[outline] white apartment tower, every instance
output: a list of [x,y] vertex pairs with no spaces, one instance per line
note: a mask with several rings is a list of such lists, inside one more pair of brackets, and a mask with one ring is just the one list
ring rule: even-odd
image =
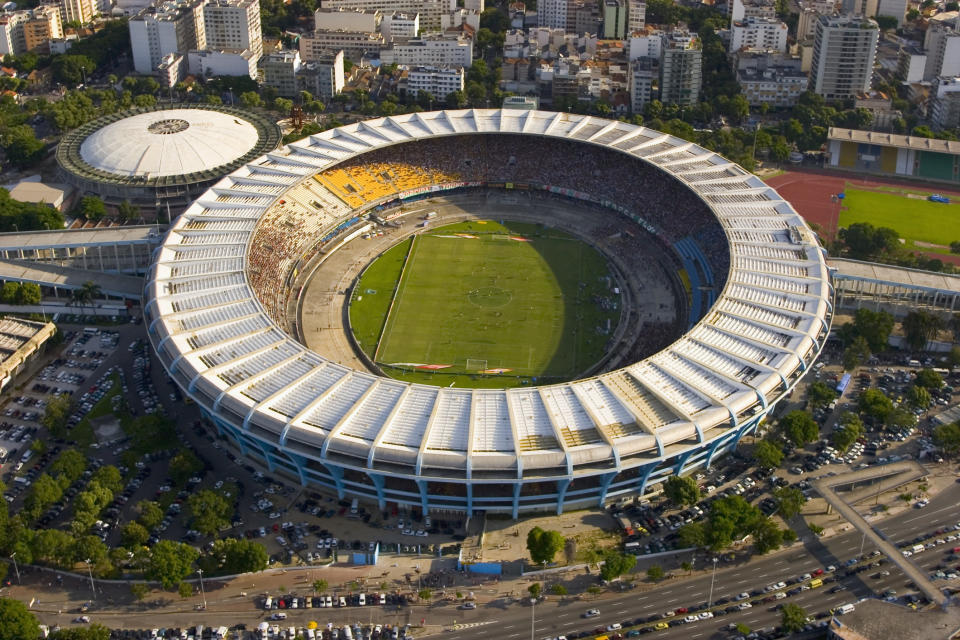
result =
[[93,20],[95,16],[99,13],[98,7],[94,0],[60,0],[59,6],[61,14],[61,18],[64,24],[71,22],[77,22],[85,24]]
[[744,48],[772,50],[783,52],[787,51],[787,41],[788,29],[786,24],[778,19],[750,17],[743,21],[733,23],[731,38],[730,51],[734,52]]
[[152,73],[167,55],[173,53],[184,53],[194,50],[206,49],[206,41],[204,25],[204,0],[182,0],[178,2],[170,1],[146,8],[131,19],[128,24],[131,38],[131,45],[135,70],[139,73],[146,74]]
[[323,0],[323,9],[339,9],[337,8],[368,10],[375,10],[383,12],[384,14],[398,12],[410,14],[419,14],[420,27],[426,32],[439,31],[441,27],[441,16],[456,10],[457,0]]
[[263,51],[259,0],[210,0],[203,7],[206,48],[221,51],[235,50],[239,51],[250,50],[254,59],[259,59]]
[[645,26],[646,2],[643,0],[627,0],[628,7],[627,14],[628,21],[627,30],[628,35],[640,32],[644,30]]
[[953,77],[960,76],[960,33],[953,22],[931,21],[925,39],[925,46],[927,53],[927,58],[924,73],[924,80],[932,80],[938,77],[947,76]]
[[566,30],[567,26],[568,4],[568,0],[539,0],[537,6],[537,25],[541,27],[546,27]]
[[667,104],[677,104],[683,106],[691,106],[698,103],[702,82],[702,47],[697,35],[679,29],[664,35],[662,58],[660,68],[660,100]]
[[876,54],[879,32],[876,22],[871,19],[858,16],[821,16],[817,24],[811,66],[811,80],[810,89],[829,100],[847,98],[869,90]]

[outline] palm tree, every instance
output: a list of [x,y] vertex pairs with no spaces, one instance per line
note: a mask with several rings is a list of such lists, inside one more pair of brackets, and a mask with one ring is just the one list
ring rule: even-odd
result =
[[101,296],[101,287],[93,281],[87,281],[78,289],[74,290],[71,294],[71,299],[70,304],[78,304],[81,309],[81,314],[84,307],[91,304],[95,300]]

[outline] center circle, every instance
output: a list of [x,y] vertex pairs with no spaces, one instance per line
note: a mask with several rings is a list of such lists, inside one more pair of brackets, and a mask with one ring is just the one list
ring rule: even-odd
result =
[[187,120],[175,118],[171,119],[165,119],[156,121],[147,126],[148,132],[159,135],[166,135],[181,132],[189,128],[190,124]]
[[468,298],[471,303],[479,307],[490,308],[496,308],[505,306],[512,301],[512,293],[505,289],[493,286],[489,286],[471,290],[468,294]]

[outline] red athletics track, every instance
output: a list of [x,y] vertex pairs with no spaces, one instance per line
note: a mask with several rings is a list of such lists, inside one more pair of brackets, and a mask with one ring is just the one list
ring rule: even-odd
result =
[[[837,230],[837,221],[842,203],[832,201],[830,196],[840,193],[847,186],[869,190],[878,187],[900,187],[913,190],[927,190],[948,195],[953,198],[960,198],[960,191],[948,186],[920,181],[884,180],[875,177],[841,172],[790,171],[764,181],[779,192],[808,223],[814,223],[820,226],[824,235],[828,238],[833,238]],[[927,256],[960,265],[960,256],[946,254],[926,253]]]

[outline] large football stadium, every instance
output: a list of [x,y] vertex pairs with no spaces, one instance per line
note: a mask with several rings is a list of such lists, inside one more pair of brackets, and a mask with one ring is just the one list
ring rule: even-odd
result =
[[170,375],[244,454],[302,483],[386,506],[390,503],[432,511],[520,513],[591,506],[642,495],[667,477],[707,465],[737,445],[812,365],[830,332],[832,288],[818,241],[790,205],[760,179],[711,151],[651,129],[593,117],[540,111],[462,110],[412,114],[366,121],[323,132],[249,162],[212,186],[173,223],[146,281],[145,312],[150,338]]

